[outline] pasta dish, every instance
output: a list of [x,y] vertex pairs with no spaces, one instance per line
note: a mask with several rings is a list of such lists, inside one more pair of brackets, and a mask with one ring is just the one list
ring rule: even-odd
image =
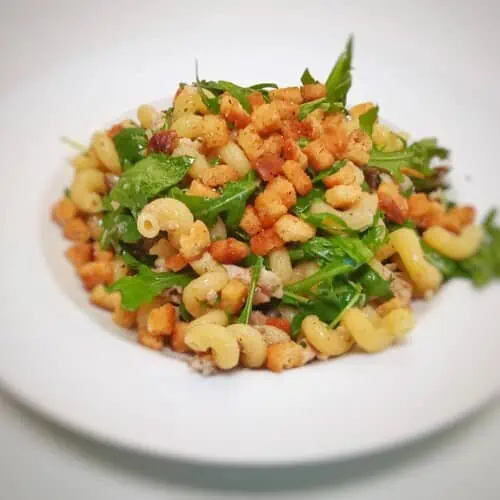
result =
[[126,120],[93,135],[89,145],[72,158],[74,180],[52,209],[52,216],[72,243],[66,253],[90,296],[90,302],[111,312],[113,321],[122,327],[136,330],[138,342],[154,350],[169,349],[183,354],[193,368],[205,374],[241,367],[264,368],[277,372],[344,355],[353,351],[378,352],[403,341],[415,324],[412,300],[430,300],[448,279],[463,278],[479,288],[500,275],[500,228],[495,225],[493,210],[479,224],[474,207],[450,200],[447,193],[448,153],[433,137],[414,141],[379,120],[379,107],[371,102],[346,105],[352,78],[352,37],[322,84],[306,68],[297,86],[281,87],[268,82],[243,87],[228,81],[207,81],[197,77],[192,85],[181,83],[168,110],[141,104],[135,120]]

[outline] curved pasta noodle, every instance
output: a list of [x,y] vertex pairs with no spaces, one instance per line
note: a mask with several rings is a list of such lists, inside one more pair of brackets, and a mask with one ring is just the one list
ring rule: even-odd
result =
[[239,177],[245,176],[251,169],[251,165],[248,159],[243,151],[235,142],[230,141],[218,150],[218,154],[225,163],[235,169],[238,173]]
[[262,366],[265,362],[267,351],[267,345],[261,333],[257,330],[249,325],[237,324],[229,325],[226,330],[234,335],[240,346],[241,354],[241,363],[245,366],[251,368],[257,368]]
[[304,318],[301,327],[302,332],[310,344],[318,351],[322,354],[328,356],[337,356],[345,353],[352,347],[353,343],[352,337],[346,331],[342,326],[335,329],[330,328],[315,315],[309,315]]
[[275,273],[281,280],[285,284],[289,283],[293,279],[294,273],[292,266],[290,257],[288,251],[284,248],[280,248],[272,251],[269,255],[269,262],[271,271]]
[[442,281],[443,277],[440,271],[426,260],[416,232],[408,228],[400,228],[390,234],[390,242],[400,257],[410,277],[415,284],[419,291],[424,292],[428,290],[434,291],[438,289]]
[[201,325],[209,325],[213,324],[223,326],[227,326],[228,322],[228,318],[225,312],[221,310],[212,310],[190,322],[188,326],[186,331],[194,327]]
[[471,225],[464,228],[461,233],[457,235],[441,227],[435,226],[431,227],[424,232],[423,239],[428,245],[447,257],[454,260],[462,260],[473,256],[479,249],[484,237],[484,231],[482,227],[477,225]]
[[206,352],[211,349],[213,360],[216,366],[224,371],[235,367],[238,363],[240,355],[240,349],[237,341],[234,335],[222,326],[213,324],[203,324],[190,328],[187,332],[184,341],[187,346],[196,352]]
[[106,193],[106,185],[104,173],[96,169],[90,168],[86,168],[76,172],[73,182],[70,188],[72,200],[81,211],[90,214],[94,214],[102,211],[103,207],[101,194]]
[[160,115],[156,109],[151,105],[147,104],[143,104],[138,107],[137,112],[137,116],[139,120],[141,127],[148,129],[152,128],[154,124],[158,121]]
[[191,315],[197,318],[206,312],[207,308],[206,302],[215,294],[221,291],[228,281],[228,277],[226,271],[222,269],[206,273],[190,282],[184,289],[183,294],[183,302],[186,308]]
[[[180,117],[186,115],[191,115],[197,113],[205,114],[208,110],[202,100],[197,87],[186,85],[180,92],[174,100],[173,119],[176,120]],[[209,94],[213,97],[213,94]]]
[[182,234],[186,234],[194,223],[194,218],[188,207],[184,203],[172,198],[159,198],[146,205],[141,211],[137,220],[137,228],[141,235],[147,238],[153,238],[157,236],[160,231],[173,231]]
[[94,135],[92,143],[92,147],[101,163],[103,164],[106,169],[112,173],[117,175],[121,173],[121,163],[113,141],[108,135],[102,132],[99,132]]
[[201,178],[203,171],[204,171],[210,168],[210,166],[205,156],[198,151],[194,145],[196,143],[190,144],[180,142],[178,146],[173,150],[172,156],[190,156],[196,159],[195,160],[188,172],[190,176],[197,179]]

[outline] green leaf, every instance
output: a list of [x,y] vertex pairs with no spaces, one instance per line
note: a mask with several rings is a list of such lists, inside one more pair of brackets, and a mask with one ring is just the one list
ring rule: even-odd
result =
[[331,241],[344,251],[358,266],[362,264],[367,262],[373,258],[373,252],[363,243],[361,239],[357,237],[341,236],[332,236]]
[[373,132],[373,127],[378,117],[379,106],[371,107],[368,111],[359,116],[359,120],[360,128],[369,135],[371,136]]
[[299,246],[289,250],[292,260],[298,260],[305,259],[327,261],[334,261],[345,256],[345,252],[340,248],[332,238],[319,237],[315,237]]
[[351,283],[351,285],[355,290],[351,297],[344,306],[339,312],[331,321],[329,325],[328,324],[329,328],[335,328],[340,321],[347,310],[355,306],[361,296],[361,286],[357,285]]
[[447,159],[449,155],[449,150],[439,146],[436,138],[430,137],[432,138],[424,138],[408,147],[409,152],[414,153],[411,162],[411,167],[419,171],[427,176],[435,173],[434,169],[430,167],[431,162],[434,158],[443,159]]
[[319,83],[318,82],[318,81],[312,77],[312,76],[308,68],[306,68],[303,73],[301,77],[301,81],[302,85],[313,84]]
[[187,156],[169,157],[160,153],[155,153],[140,161],[123,173],[110,193],[110,199],[119,202],[120,206],[128,208],[134,213],[138,213],[148,202],[162,194],[169,188],[175,185],[182,180],[193,163],[195,159]]
[[351,86],[352,82],[351,72],[352,54],[353,38],[352,35],[348,38],[345,49],[340,55],[336,63],[332,69],[327,79],[325,84],[327,92],[327,97],[330,102],[340,102],[345,106],[347,94]]
[[388,152],[381,151],[374,148],[373,147],[368,164],[370,167],[374,167],[386,171],[398,182],[402,182],[404,178],[400,170],[404,166],[411,166],[411,161],[414,155],[414,153],[410,151]]
[[301,148],[303,148],[307,146],[311,141],[309,138],[305,137],[299,137],[299,138],[297,141],[298,146]]
[[426,260],[440,270],[445,278],[448,279],[457,275],[458,267],[456,262],[444,256],[435,250],[430,247],[421,239],[421,244]]
[[277,89],[278,85],[274,83],[258,83],[260,84],[255,84],[248,87],[248,89],[255,91],[261,91],[267,89]]
[[389,233],[386,227],[374,221],[374,225],[363,232],[362,237],[362,242],[374,253],[388,241]]
[[176,286],[185,287],[194,277],[185,274],[168,272],[162,273],[156,273],[152,271],[145,265],[140,265],[138,274],[131,276],[125,276],[114,283],[107,288],[109,292],[119,292],[121,295],[121,307],[126,310],[133,311],[137,309],[143,304],[149,303],[166,289]]
[[173,119],[173,115],[174,107],[172,106],[164,110],[165,120],[164,124],[163,129],[169,129],[172,125]]
[[[300,105],[299,110],[298,119],[301,121],[308,115],[317,109],[321,109],[326,112],[332,110],[337,109],[337,106],[332,106],[332,102],[331,104],[326,97],[310,101]],[[342,110],[344,108],[339,105],[338,110]]]
[[336,173],[341,168],[346,164],[346,160],[342,160],[335,162],[331,167],[327,169],[322,171],[314,177],[313,176],[312,183],[315,184],[320,183],[323,179],[327,177]]
[[237,228],[241,219],[248,199],[259,186],[260,182],[252,169],[242,180],[228,183],[226,187],[219,197],[215,198],[210,198],[188,195],[177,187],[170,190],[170,196],[179,200],[186,204],[193,214],[195,218],[201,220],[211,227],[215,223],[218,215],[222,214],[226,214],[226,224],[231,228]]
[[120,242],[131,243],[135,243],[141,239],[141,234],[138,232],[135,218],[127,211],[121,208],[107,213],[103,216],[102,227],[102,231],[100,239],[100,244],[103,249],[108,249],[111,245],[115,248],[119,247]]
[[122,128],[112,139],[120,159],[121,164],[125,170],[139,161],[144,158],[144,155],[147,148],[148,142],[144,129],[136,127]]
[[476,286],[480,287],[485,285],[495,278],[500,278],[500,227],[495,225],[496,210],[492,209],[487,215],[483,222],[483,226],[486,233],[485,238],[478,252],[473,256],[458,263],[459,268],[471,279]]
[[299,216],[309,211],[312,204],[315,200],[324,200],[325,189],[322,187],[312,189],[306,196],[299,197],[296,204],[292,210],[295,215]]
[[393,296],[390,286],[392,282],[383,278],[367,264],[364,264],[361,268],[352,275],[351,275],[350,279],[359,283],[366,294],[369,298],[376,297],[387,300]]
[[262,270],[264,261],[263,257],[259,256],[256,261],[252,268],[252,272],[251,281],[248,294],[245,305],[238,319],[238,323],[247,324],[249,323],[250,317],[253,307],[253,300],[255,293],[258,281]]
[[302,294],[308,294],[314,286],[322,282],[331,280],[333,277],[346,274],[356,269],[356,263],[351,259],[347,257],[341,257],[332,260],[311,276],[286,287],[285,290],[293,293]]
[[308,223],[329,234],[336,235],[340,233],[352,234],[356,234],[356,231],[350,229],[342,218],[332,213],[312,213],[308,212],[300,215],[301,218]]

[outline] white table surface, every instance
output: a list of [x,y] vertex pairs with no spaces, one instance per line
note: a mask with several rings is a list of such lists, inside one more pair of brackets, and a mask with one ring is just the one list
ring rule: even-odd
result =
[[[294,468],[258,470],[203,467],[144,457],[96,443],[61,429],[20,406],[6,393],[0,393],[0,498],[8,500],[61,499],[139,499],[238,498],[379,499],[500,499],[500,402],[494,402],[470,418],[437,435],[389,452],[346,462]],[[9,92],[21,80],[32,78],[78,54],[84,44],[90,54],[113,42],[114,38],[127,36],[148,17],[137,14],[148,12],[145,2],[110,2],[90,0],[86,2],[38,2],[22,1],[0,3],[0,92]],[[426,35],[436,40],[434,57],[446,60],[459,54],[463,60],[465,73],[469,76],[475,71],[487,78],[491,67],[477,55],[486,50],[473,35],[473,30],[487,30],[498,41],[496,2],[470,2],[462,9],[464,2],[409,2],[403,7],[400,2],[377,3],[361,2],[360,8],[368,17],[378,14],[377,21],[382,23],[389,18],[390,9],[408,9],[409,24],[426,26]],[[195,3],[165,2],[148,2],[153,11],[160,10],[181,16],[196,9]],[[37,51],[38,66],[26,66],[18,55],[24,51]],[[408,26],[391,26],[395,39],[402,39]],[[249,9],[234,2],[227,2],[221,12]],[[218,2],[213,1],[203,15],[210,17]],[[448,44],[439,44],[443,32],[454,40]],[[478,9],[483,13],[479,23],[473,20]],[[82,39],[81,30],[89,30],[93,35]],[[433,3],[434,15],[429,17],[429,3]],[[339,2],[345,8],[358,2]],[[151,21],[159,22],[154,12]]]

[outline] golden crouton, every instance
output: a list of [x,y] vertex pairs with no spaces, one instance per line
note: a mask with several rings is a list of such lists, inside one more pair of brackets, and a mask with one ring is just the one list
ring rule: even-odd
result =
[[137,322],[137,311],[128,311],[124,309],[118,305],[115,309],[112,315],[112,319],[114,323],[123,328],[129,329],[134,328]]
[[187,330],[190,324],[182,321],[177,321],[174,326],[173,331],[169,338],[170,340],[170,347],[175,351],[181,353],[185,353],[190,351],[189,347],[185,343],[184,341]]
[[93,255],[93,260],[98,261],[108,262],[112,261],[114,257],[114,253],[112,251],[108,250],[103,250],[98,242],[96,242],[92,245]]
[[346,164],[335,173],[331,175],[324,178],[323,181],[324,185],[329,188],[340,185],[344,185],[357,184],[361,185],[364,180],[364,176],[362,170],[355,166],[352,162],[348,161]]
[[186,193],[191,196],[199,196],[209,198],[215,198],[221,195],[217,191],[209,187],[199,180],[195,178],[191,183],[189,188]]
[[263,152],[264,145],[264,141],[258,133],[254,125],[249,123],[245,128],[240,130],[238,134],[237,141],[239,145],[244,151],[250,161],[255,161]]
[[408,200],[408,217],[420,228],[428,228],[434,225],[442,226],[445,218],[445,214],[444,207],[436,201],[431,201],[425,193],[417,193],[410,196]]
[[302,365],[304,355],[302,347],[294,342],[283,342],[285,343],[280,343],[269,345],[267,349],[267,356],[266,367],[270,370],[277,373],[282,371],[285,369],[289,369],[298,367]]
[[110,262],[104,262],[89,262],[83,265],[78,269],[80,277],[86,289],[89,290],[100,284],[111,284],[114,278],[113,267]]
[[349,113],[353,118],[358,118],[374,107],[375,107],[375,104],[371,102],[365,102],[356,105],[350,108]]
[[270,228],[262,231],[251,238],[250,245],[253,253],[257,255],[265,256],[274,249],[284,246],[284,242],[277,234],[274,228]]
[[299,111],[299,105],[295,103],[287,101],[281,100],[274,100],[273,103],[279,114],[282,120],[289,120],[296,119],[298,115]]
[[169,270],[174,272],[178,272],[187,266],[188,262],[185,258],[181,253],[178,253],[173,255],[169,256],[165,259],[165,267]]
[[280,100],[292,102],[298,104],[303,104],[303,98],[299,87],[284,87],[286,88],[273,89],[270,93],[270,97],[272,101],[276,100]]
[[285,242],[305,242],[314,237],[317,229],[296,216],[289,214],[284,214],[273,226],[279,237]]
[[300,165],[302,169],[306,168],[308,163],[308,159],[306,155],[302,151],[298,145],[296,141],[290,138],[284,140],[283,151],[284,159],[296,161]]
[[289,160],[284,163],[282,168],[283,172],[287,178],[293,185],[295,189],[299,195],[304,196],[310,192],[313,186],[310,178],[301,167],[299,163],[293,160]]
[[92,244],[88,243],[76,243],[67,249],[65,253],[66,257],[70,260],[74,267],[77,269],[86,263],[91,261],[93,256],[93,249]]
[[282,176],[278,176],[271,180],[266,187],[266,191],[273,192],[278,194],[282,202],[286,206],[287,210],[296,204],[296,195],[294,187],[292,183]]
[[325,115],[324,111],[320,109],[316,109],[307,116],[302,122],[302,135],[312,140],[317,139],[323,134],[323,120]]
[[247,205],[244,212],[243,216],[240,222],[240,226],[248,235],[252,236],[258,233],[263,229],[262,224],[259,218],[255,209],[252,205]]
[[368,164],[372,147],[372,140],[367,134],[359,129],[356,129],[349,134],[345,155],[345,157],[360,166]]
[[52,210],[52,217],[54,221],[63,226],[72,219],[76,217],[77,213],[77,207],[69,198],[65,197],[53,205]]
[[308,158],[310,164],[318,171],[324,170],[330,168],[334,162],[335,158],[326,146],[322,136],[322,139],[317,139],[309,143],[303,150]]
[[230,94],[224,94],[220,100],[220,113],[226,120],[234,125],[238,129],[244,128],[250,123],[251,119],[250,115],[245,111],[239,101]]
[[138,333],[138,337],[139,343],[151,349],[159,351],[164,348],[164,342],[162,337],[153,335],[149,333],[145,330],[139,329]]
[[266,188],[267,189],[258,195],[255,200],[255,209],[263,227],[266,228],[271,226],[283,215],[287,213],[288,209],[286,205],[283,202],[278,192],[270,190]]
[[337,185],[327,190],[325,194],[325,201],[333,208],[342,210],[350,208],[358,201],[362,194],[362,190],[360,185],[354,183],[349,185]]
[[445,215],[443,223],[443,227],[451,231],[456,233],[460,233],[463,228],[473,223],[475,218],[475,208],[471,206],[457,206],[450,209]]
[[201,137],[203,138],[204,144],[207,149],[211,149],[224,146],[229,141],[229,133],[226,122],[222,117],[214,115],[207,115],[203,117]]
[[319,83],[314,83],[312,84],[306,84],[302,87],[301,92],[304,101],[306,102],[316,100],[322,98],[326,96],[326,85]]
[[408,217],[408,201],[400,192],[398,187],[395,183],[384,182],[378,187],[377,194],[379,202],[379,207],[385,214],[387,218],[401,225]]
[[231,237],[226,239],[216,241],[211,244],[209,251],[213,258],[218,262],[224,264],[234,264],[246,258],[249,254],[250,250],[247,244]]
[[233,315],[239,312],[245,303],[248,292],[248,287],[241,281],[237,279],[230,279],[221,291],[221,301],[220,306],[222,310]]
[[284,143],[284,139],[282,135],[277,133],[273,133],[268,137],[264,140],[264,144],[263,149],[264,154],[270,154],[279,156],[282,151]]
[[253,113],[258,107],[259,107],[265,104],[266,102],[263,96],[260,92],[255,91],[248,95],[248,100],[250,104]]
[[170,335],[172,333],[176,319],[176,312],[175,307],[169,303],[153,309],[149,312],[147,320],[147,332],[153,335],[158,336]]
[[267,103],[260,106],[254,111],[252,113],[252,122],[259,135],[266,136],[281,129],[281,119],[277,108],[272,103],[268,104]]
[[110,311],[114,311],[119,305],[121,300],[120,293],[116,292],[111,293],[107,292],[103,284],[99,284],[92,288],[89,299],[91,303],[97,306]]
[[222,164],[214,166],[208,169],[203,170],[201,174],[201,181],[207,186],[212,187],[223,186],[229,182],[238,180],[238,174],[236,170],[231,166]]
[[65,223],[63,231],[64,237],[72,241],[84,243],[90,239],[90,230],[84,219],[77,217],[70,220]]

